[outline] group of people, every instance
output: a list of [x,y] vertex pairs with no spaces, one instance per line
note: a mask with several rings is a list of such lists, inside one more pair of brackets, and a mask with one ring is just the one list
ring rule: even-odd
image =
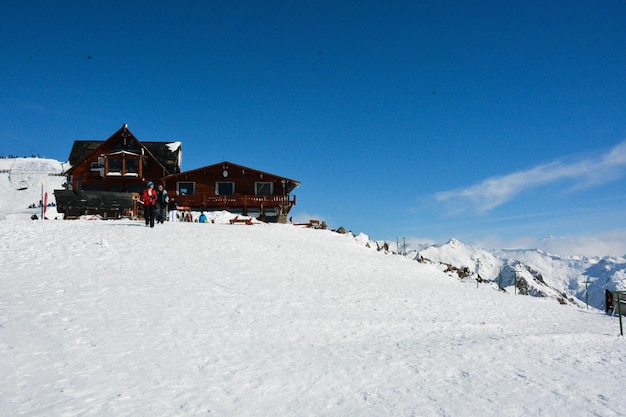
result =
[[176,213],[177,209],[176,203],[174,199],[170,199],[167,192],[160,183],[155,191],[153,181],[148,181],[146,189],[144,189],[142,197],[142,202],[144,206],[144,216],[146,226],[154,227],[155,221],[158,223],[164,223],[166,214],[166,207],[169,211],[169,221],[176,221],[177,217]]
[[204,211],[196,221],[190,211],[181,211],[179,215],[179,208],[184,210],[184,207],[178,207],[174,198],[170,198],[167,192],[164,188],[162,184],[158,185],[155,191],[153,181],[148,181],[146,188],[144,189],[141,202],[144,207],[144,216],[146,226],[154,227],[154,223],[164,223],[167,215],[167,221],[174,222],[178,221],[185,222],[191,222],[208,223],[209,221]]
[[[40,200],[39,204],[37,205],[34,203],[33,203],[27,207],[30,209],[37,208],[41,208],[43,205],[42,201]],[[47,204],[47,207],[54,207],[57,205],[53,202],[51,202]]]

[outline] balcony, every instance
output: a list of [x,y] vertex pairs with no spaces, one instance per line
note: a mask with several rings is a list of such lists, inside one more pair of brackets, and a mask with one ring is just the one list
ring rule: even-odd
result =
[[241,209],[245,215],[248,209],[258,209],[262,211],[266,209],[278,209],[284,213],[288,213],[292,206],[296,205],[296,195],[225,195],[221,196],[209,195],[192,195],[194,196],[178,195],[174,196],[170,195],[170,198],[174,198],[178,206],[188,207],[192,210],[218,210]]

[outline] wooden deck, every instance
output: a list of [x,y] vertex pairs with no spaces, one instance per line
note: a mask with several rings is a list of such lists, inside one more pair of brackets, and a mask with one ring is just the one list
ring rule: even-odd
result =
[[226,210],[235,208],[242,209],[246,212],[250,209],[263,209],[282,208],[286,214],[291,207],[296,204],[296,199],[295,195],[269,195],[265,196],[251,195],[234,195],[216,196],[202,195],[186,196],[182,195],[172,196],[169,197],[174,199],[179,206],[183,206],[190,207],[191,210],[211,210],[222,209]]

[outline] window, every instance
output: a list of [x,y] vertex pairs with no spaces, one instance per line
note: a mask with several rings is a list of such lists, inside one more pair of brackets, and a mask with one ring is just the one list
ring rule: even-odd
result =
[[[119,176],[138,177],[141,173],[140,160],[141,156],[138,154],[134,154],[124,151],[125,152],[120,151],[101,156],[100,156],[97,163],[92,163],[91,170],[93,171],[100,170],[102,174],[106,165],[106,176]],[[98,165],[103,168],[98,169]]]
[[121,173],[122,171],[122,159],[120,158],[109,158],[108,161],[108,170],[107,174],[112,173]]
[[98,171],[103,170],[104,166],[104,157],[98,157],[98,158],[97,162],[91,162],[91,171]]
[[137,174],[139,173],[139,160],[137,159],[126,159],[125,162],[125,175],[130,173]]
[[235,190],[235,186],[234,182],[217,182],[216,185],[216,195],[233,195]]
[[180,195],[195,195],[195,182],[178,182],[177,185],[177,194]]
[[115,152],[124,151],[135,152],[139,152],[139,147],[136,141],[129,137],[125,134],[122,134],[122,138],[112,147],[112,151]]
[[258,195],[272,195],[273,193],[273,183],[271,182],[256,182],[255,185],[255,194]]

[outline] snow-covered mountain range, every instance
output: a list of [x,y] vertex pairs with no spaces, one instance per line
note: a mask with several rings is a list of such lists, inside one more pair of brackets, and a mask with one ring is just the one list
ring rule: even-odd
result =
[[408,252],[407,255],[422,262],[434,262],[449,270],[454,274],[464,276],[469,272],[469,278],[475,279],[477,274],[483,280],[490,281],[507,291],[542,297],[552,297],[563,303],[569,303],[581,306],[587,305],[600,309],[605,309],[605,290],[618,290],[626,288],[626,260],[622,257],[597,257],[563,256],[548,253],[535,249],[507,249],[487,250],[463,244],[454,238],[444,244],[431,245],[423,249]]

